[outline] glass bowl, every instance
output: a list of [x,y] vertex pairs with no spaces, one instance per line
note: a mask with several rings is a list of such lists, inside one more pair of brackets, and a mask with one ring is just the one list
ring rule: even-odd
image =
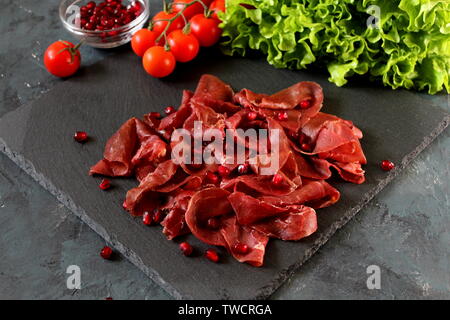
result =
[[[114,48],[129,42],[135,32],[143,28],[150,16],[149,0],[123,0],[122,4],[126,6],[134,2],[140,2],[141,6],[143,10],[141,14],[129,23],[118,28],[106,30],[94,30],[92,31],[80,28],[80,8],[88,3],[90,0],[63,0],[60,5],[59,10],[59,15],[64,27],[77,39],[90,46],[98,48]],[[100,3],[100,0],[96,0],[96,4]]]

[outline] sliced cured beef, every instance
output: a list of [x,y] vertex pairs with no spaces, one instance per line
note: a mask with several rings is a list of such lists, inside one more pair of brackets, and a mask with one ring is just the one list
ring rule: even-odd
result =
[[[133,118],[124,123],[106,144],[102,159],[90,169],[90,173],[111,176],[135,176],[140,185],[127,192],[124,206],[134,217],[149,213],[162,225],[164,235],[170,240],[189,233],[205,243],[223,247],[238,261],[257,267],[262,266],[269,238],[297,241],[309,236],[317,230],[317,215],[315,210],[333,205],[340,199],[340,192],[327,182],[336,171],[344,181],[363,183],[365,178],[362,166],[367,163],[360,141],[364,135],[352,122],[320,111],[323,103],[323,91],[317,83],[301,82],[272,95],[258,93],[245,89],[235,94],[230,86],[213,75],[203,75],[195,91],[184,91],[181,103],[177,111],[163,118],[156,111],[144,115],[142,120]],[[259,136],[258,145],[252,144],[247,134],[249,129],[259,134],[261,129],[270,129],[268,134]],[[193,144],[196,128],[211,135],[200,144]],[[204,160],[205,153],[210,153],[212,162],[197,163],[180,161],[188,158]],[[176,129],[182,129],[188,138],[176,139],[173,135]],[[225,143],[219,149],[215,149],[216,141]],[[225,153],[229,147],[240,152]],[[172,157],[182,150],[181,158]],[[196,120],[202,125],[195,128]]]
[[305,206],[290,206],[288,213],[278,217],[255,223],[252,227],[255,230],[272,238],[275,238],[283,240],[299,240],[309,236],[317,230],[317,219],[315,209]]
[[[318,113],[322,107],[323,99],[323,93],[322,89],[317,83],[311,82],[300,82],[288,88],[271,95],[255,93],[248,89],[244,89],[237,93],[234,98],[236,102],[245,107],[254,110],[267,117],[276,117],[279,111],[284,111],[288,112],[288,117],[287,121],[283,121],[279,124],[296,131],[306,123]],[[310,107],[302,109],[300,105],[301,101],[308,101]]]
[[103,159],[90,169],[90,175],[97,174],[114,177],[121,176],[129,176],[133,174],[134,166],[144,157],[150,162],[154,161],[158,162],[165,158],[167,154],[167,144],[160,139],[157,135],[153,134],[151,129],[145,123],[138,119],[132,118],[125,123],[121,127],[107,142],[104,150]]
[[227,84],[215,76],[206,74],[202,76],[197,86],[196,90],[194,94],[194,98],[201,97],[206,97],[218,101],[228,102],[232,102],[234,94],[233,89]]
[[167,214],[161,224],[164,228],[163,227],[163,232],[169,240],[171,240],[181,235],[187,234],[191,232],[187,225],[185,219],[185,214],[190,200],[195,193],[195,191],[189,190],[178,190],[169,196],[167,203],[162,207],[161,206],[162,211],[166,212]]
[[[221,233],[226,244],[226,247],[233,257],[240,262],[245,262],[256,267],[260,267],[263,265],[266,246],[269,240],[268,236],[254,229],[241,225],[237,222],[236,217],[230,217],[223,220],[223,226],[221,229]],[[235,249],[239,245],[245,245],[247,249],[247,252],[243,252]]]
[[219,222],[219,228],[213,228],[209,226],[208,221],[211,219],[216,219],[220,220],[232,213],[232,208],[228,200],[229,192],[220,188],[210,188],[199,191],[192,196],[185,216],[186,222],[194,236],[206,243],[213,245],[226,246],[226,243],[220,231],[221,227]]

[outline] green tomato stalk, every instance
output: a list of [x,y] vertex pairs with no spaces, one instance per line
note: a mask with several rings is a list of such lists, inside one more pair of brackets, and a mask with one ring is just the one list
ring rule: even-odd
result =
[[[150,22],[149,28],[151,31],[155,22],[161,22],[166,21],[168,22],[163,31],[158,37],[155,42],[158,43],[164,36],[165,42],[165,50],[171,50],[167,43],[167,32],[174,21],[181,16],[185,22],[185,26],[182,31],[189,34],[190,26],[184,14],[185,10],[194,4],[199,3],[203,6],[204,10],[205,17],[210,17],[212,13],[210,9],[205,4],[202,0],[194,0],[186,4],[174,2],[173,4],[179,4],[184,5],[183,9],[179,11],[176,15],[169,19],[160,19]],[[163,0],[164,11],[168,13],[169,9],[166,0]]]

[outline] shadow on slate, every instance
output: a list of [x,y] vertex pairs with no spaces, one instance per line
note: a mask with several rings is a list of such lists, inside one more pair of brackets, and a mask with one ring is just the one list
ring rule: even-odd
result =
[[[326,76],[275,69],[262,60],[222,57],[213,50],[205,50],[199,59],[191,63],[179,66],[175,74],[164,80],[153,79],[144,73],[139,59],[131,53],[119,53],[85,70],[78,75],[62,83],[36,101],[4,116],[0,121],[0,149],[53,194],[93,229],[114,246],[144,272],[176,298],[199,299],[240,299],[267,298],[322,245],[329,239],[334,232],[348,221],[448,125],[449,115],[431,105],[418,94],[361,84],[356,88],[339,88],[327,81]],[[137,184],[133,179],[114,179],[114,188],[106,193],[98,188],[100,178],[88,177],[88,168],[102,158],[104,143],[130,117],[139,117],[151,111],[162,111],[167,105],[178,105],[183,89],[195,89],[198,79],[204,73],[210,73],[218,76],[237,90],[246,88],[265,93],[272,93],[303,80],[317,81],[324,89],[325,97],[324,110],[350,120],[363,130],[365,136],[362,142],[369,162],[366,168],[368,181],[362,185],[355,185],[334,179],[333,183],[342,193],[341,201],[329,208],[318,210],[319,229],[313,236],[297,242],[269,241],[264,267],[256,268],[237,262],[221,249],[222,263],[214,264],[200,256],[206,246],[190,236],[186,237],[199,249],[195,258],[186,258],[180,253],[176,242],[166,240],[159,227],[146,227],[137,219],[125,213],[121,207],[126,191]],[[73,133],[78,130],[86,130],[93,139],[84,145],[73,142]],[[387,158],[398,164],[394,171],[386,173],[379,169],[380,160]]]

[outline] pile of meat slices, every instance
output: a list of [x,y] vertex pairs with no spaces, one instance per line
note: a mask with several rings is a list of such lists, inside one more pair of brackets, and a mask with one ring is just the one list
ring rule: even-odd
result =
[[[142,120],[134,118],[127,121],[107,142],[104,153],[104,158],[91,168],[90,173],[115,177],[120,176],[135,176],[140,185],[128,191],[124,206],[133,216],[140,216],[147,212],[159,211],[162,215],[163,233],[170,239],[190,233],[207,244],[225,247],[238,261],[248,263],[254,266],[262,266],[266,247],[269,239],[298,240],[310,235],[317,230],[316,209],[329,206],[339,201],[340,193],[326,181],[332,174],[332,169],[347,181],[359,184],[364,182],[364,171],[360,166],[367,163],[359,141],[363,133],[349,121],[321,112],[323,93],[321,87],[313,82],[301,82],[272,95],[260,94],[245,89],[235,94],[231,87],[212,75],[203,75],[195,92],[184,91],[181,105],[177,111],[161,119],[158,113],[151,113],[144,116]],[[193,131],[193,122],[202,121],[203,128],[230,129],[264,128],[280,130],[279,170],[276,175],[280,178],[275,184],[272,176],[260,175],[258,165],[251,164],[245,170],[238,170],[238,164],[178,165],[171,160],[171,151],[174,146],[170,140],[172,132],[179,127]],[[234,250],[237,244],[243,244],[249,249],[244,252]],[[219,175],[220,167],[226,167],[227,176]]]

